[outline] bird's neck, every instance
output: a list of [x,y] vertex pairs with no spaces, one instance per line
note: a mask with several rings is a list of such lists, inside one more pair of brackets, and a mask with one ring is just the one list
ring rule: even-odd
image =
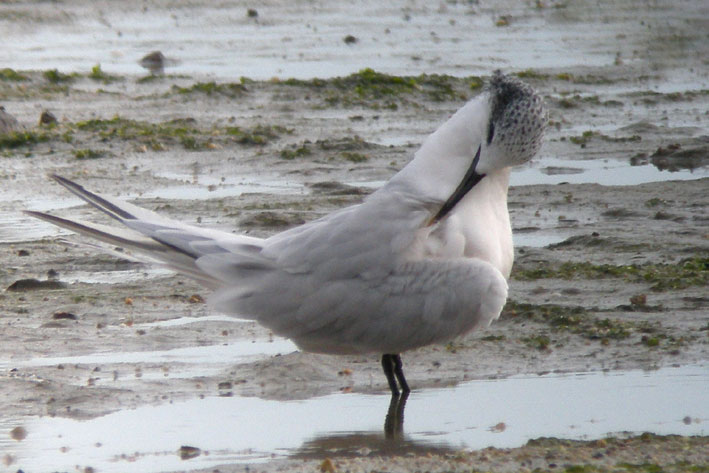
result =
[[483,130],[487,130],[487,101],[482,99],[471,101],[459,110],[434,132],[426,138],[421,147],[415,154],[413,159],[387,183],[388,191],[402,192],[420,200],[425,205],[443,205],[458,187],[471,165],[483,139]]
[[514,254],[510,220],[507,203],[507,197],[509,185],[510,168],[505,168],[489,174],[476,185],[465,197],[454,210],[466,236],[465,255],[469,257],[478,257],[491,263],[506,277],[510,275]]

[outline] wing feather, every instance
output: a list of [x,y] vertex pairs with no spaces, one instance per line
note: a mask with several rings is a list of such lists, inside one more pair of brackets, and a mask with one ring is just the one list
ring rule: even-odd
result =
[[223,285],[223,280],[219,279],[219,274],[211,274],[203,270],[196,262],[205,255],[229,255],[228,261],[235,263],[237,267],[243,269],[245,264],[253,266],[255,261],[260,261],[262,267],[266,267],[266,258],[260,256],[263,240],[251,237],[198,227],[175,221],[148,210],[126,202],[105,197],[90,191],[68,179],[54,174],[53,179],[86,202],[123,224],[123,228],[82,221],[77,219],[58,217],[43,212],[24,211],[29,215],[67,229],[99,240],[109,244],[132,250],[146,260],[153,262],[157,261],[173,269],[197,280],[208,287],[215,289]]
[[507,284],[501,273],[489,263],[476,259],[424,260],[404,263],[381,278],[366,279],[360,277],[324,282],[316,275],[300,273],[294,274],[277,269],[266,272],[257,284],[258,290],[223,290],[216,292],[219,310],[253,319],[272,329],[274,333],[291,338],[302,348],[308,351],[328,353],[397,353],[436,342],[446,341],[476,328],[486,326],[500,314],[507,295]]

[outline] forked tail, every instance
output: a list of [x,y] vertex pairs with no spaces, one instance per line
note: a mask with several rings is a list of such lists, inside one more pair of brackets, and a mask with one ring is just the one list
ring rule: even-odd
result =
[[221,285],[219,279],[202,271],[195,262],[203,256],[223,253],[231,259],[237,258],[247,260],[256,258],[262,247],[262,240],[256,238],[192,226],[166,218],[156,213],[129,203],[114,199],[110,199],[89,191],[72,181],[57,175],[51,175],[53,179],[83,200],[123,224],[126,228],[117,227],[55,216],[43,212],[33,211],[25,211],[25,213],[53,224],[109,244],[132,250],[144,259],[165,264],[172,269],[195,279],[209,288],[216,289]]

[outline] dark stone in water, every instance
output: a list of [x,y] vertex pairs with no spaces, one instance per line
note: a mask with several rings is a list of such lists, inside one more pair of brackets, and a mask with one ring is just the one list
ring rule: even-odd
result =
[[66,287],[66,284],[62,282],[54,280],[39,280],[32,278],[27,279],[20,279],[11,284],[7,289],[8,291],[19,292],[35,290],[49,290],[62,289]]
[[161,51],[153,51],[142,58],[139,63],[142,67],[149,70],[151,74],[156,75],[160,75],[164,74],[164,69],[166,61],[165,57]]
[[9,133],[21,131],[22,128],[16,118],[10,114],[6,112],[4,107],[0,105],[0,134],[9,134]]
[[47,110],[45,110],[41,113],[39,121],[39,125],[49,125],[57,123],[57,120],[55,115],[51,112]]
[[199,448],[190,446],[181,446],[178,452],[182,460],[186,460],[194,458],[200,455],[201,451]]
[[318,193],[329,195],[362,195],[368,193],[363,189],[357,187],[334,181],[325,181],[323,182],[318,182],[309,184],[309,187]]
[[68,312],[57,312],[53,314],[52,318],[55,320],[77,320],[78,318],[76,315]]
[[650,157],[651,163],[659,169],[674,172],[684,169],[692,170],[698,168],[709,165],[709,138],[705,137],[701,137],[683,146],[678,143],[673,143],[657,149]]

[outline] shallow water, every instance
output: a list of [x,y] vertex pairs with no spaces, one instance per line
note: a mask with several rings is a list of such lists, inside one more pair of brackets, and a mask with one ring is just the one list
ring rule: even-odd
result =
[[[164,363],[180,363],[195,366],[195,370],[205,374],[207,370],[213,372],[226,366],[284,353],[289,353],[298,349],[289,339],[275,338],[271,340],[250,340],[220,344],[188,347],[157,351],[114,352],[94,353],[82,355],[54,357],[43,357],[26,360],[0,360],[0,369],[5,369],[38,366],[53,366],[63,364],[88,364],[93,365],[102,364],[147,363],[155,364]],[[167,321],[133,325],[136,329],[192,323],[206,323],[214,321],[237,323],[244,323],[239,319],[218,315],[216,316],[179,318]]]
[[[691,180],[709,177],[709,167],[671,172],[659,169],[651,164],[630,166],[625,162],[611,159],[577,160],[560,159],[548,156],[512,170],[510,181],[511,186],[569,183],[573,184],[596,183],[608,186],[634,185],[672,180]],[[161,173],[160,177],[182,180],[184,184],[158,188],[140,195],[141,198],[159,198],[181,200],[207,200],[252,193],[292,195],[306,195],[309,191],[302,183],[276,178],[261,181],[242,176],[223,179],[200,175],[195,183],[187,174]],[[22,241],[72,233],[19,213],[6,216],[10,224],[0,230],[0,240],[7,242]],[[89,273],[73,272],[71,280],[95,283],[109,283],[164,276],[170,274],[169,270],[141,267],[102,273]],[[514,233],[515,246],[542,247],[562,241],[569,235],[554,232],[536,233]],[[63,209],[84,204],[80,199],[73,197],[52,200],[40,199],[29,201],[26,205],[27,209],[43,211]],[[386,181],[380,180],[370,181],[344,181],[346,185],[374,190],[384,185]],[[127,201],[139,196],[125,195],[120,198]]]
[[608,186],[636,185],[654,182],[681,180],[691,180],[709,177],[709,166],[692,170],[686,169],[672,172],[665,170],[661,170],[651,164],[631,166],[625,161],[610,159],[570,160],[546,156],[528,165],[516,169],[511,173],[510,184],[514,186],[568,183],[575,184],[596,183]]
[[202,200],[237,196],[247,193],[286,194],[304,194],[304,188],[302,183],[292,181],[277,175],[267,177],[260,173],[258,177],[240,175],[216,177],[205,174],[198,174],[190,175],[183,173],[161,171],[155,173],[155,176],[181,181],[185,184],[158,188],[142,194],[142,198],[187,199],[193,199]]
[[[400,3],[362,2],[295,2],[274,1],[259,5],[257,19],[246,16],[250,4],[235,2],[226,5],[194,2],[165,9],[157,4],[127,3],[125,8],[113,9],[89,1],[57,5],[50,13],[35,13],[30,6],[5,5],[0,11],[0,24],[12,47],[0,49],[0,64],[17,69],[58,69],[67,72],[86,71],[99,62],[106,72],[141,75],[140,58],[152,50],[161,50],[175,65],[167,70],[174,74],[211,75],[224,78],[323,77],[345,75],[365,67],[398,74],[417,74],[424,70],[460,75],[487,73],[498,67],[533,68],[612,65],[619,53],[626,61],[645,62],[654,70],[673,65],[661,60],[668,55],[675,61],[692,54],[693,43],[704,40],[696,27],[708,11],[701,1],[666,5],[635,0],[631,2],[572,2],[560,8],[539,8],[513,1],[491,2]],[[673,82],[695,84],[702,71],[682,68]],[[343,39],[350,34],[358,41],[348,44]],[[642,11],[643,21],[638,21],[638,11]],[[498,24],[501,19],[508,22],[502,27]]]
[[[709,177],[709,166],[692,170],[681,170],[672,172],[659,169],[651,164],[630,166],[625,162],[607,159],[575,161],[549,157],[545,157],[527,166],[515,169],[511,175],[511,186],[569,183],[575,184],[588,183],[599,183],[605,185],[633,185],[671,180],[689,180]],[[140,197],[151,198],[202,200],[237,196],[247,193],[282,194],[301,195],[307,192],[302,184],[282,179],[277,179],[258,181],[241,178],[241,183],[228,180],[219,184],[194,183],[160,188],[144,193]],[[384,185],[386,181],[347,181],[347,185],[375,189]]]
[[[651,164],[629,166],[627,162],[610,159],[578,160],[561,159],[549,156],[545,156],[523,166],[513,168],[510,177],[510,186],[520,186],[544,184],[551,185],[563,183],[579,184],[590,183],[597,183],[608,186],[638,185],[647,183],[677,180],[691,180],[709,177],[709,166],[692,170],[687,169],[676,171],[661,170]],[[347,185],[376,189],[384,185],[386,181],[346,181]]]
[[[623,109],[592,110],[583,120],[564,124],[563,135],[579,135],[591,129],[615,136],[619,126],[643,120],[672,127],[696,126],[704,134],[706,114],[681,113],[697,106],[691,101],[673,103],[668,117],[664,105],[635,108],[627,94],[647,90],[666,93],[703,90],[709,86],[704,60],[707,40],[695,20],[708,17],[705,2],[693,1],[658,6],[657,2],[568,2],[567,8],[533,8],[521,2],[459,2],[388,4],[377,2],[309,2],[307,6],[277,0],[259,7],[259,20],[247,19],[245,5],[231,4],[218,9],[195,2],[168,12],[149,1],[147,9],[110,8],[83,1],[58,3],[44,19],[4,14],[22,6],[15,2],[0,2],[0,30],[10,47],[0,48],[1,67],[86,73],[98,63],[104,72],[137,76],[147,74],[137,63],[146,52],[159,49],[177,63],[165,72],[237,82],[242,75],[256,79],[342,76],[367,67],[393,74],[447,73],[455,75],[488,74],[495,69],[516,70],[554,68],[582,76],[594,67],[612,69],[617,58],[644,78],[623,76],[616,85],[601,85],[601,98],[622,98]],[[13,471],[80,471],[88,465],[99,471],[169,471],[213,467],[220,464],[267,461],[274,457],[314,457],[421,452],[444,452],[459,448],[510,447],[540,436],[595,438],[622,431],[707,435],[709,368],[705,365],[660,370],[515,377],[510,379],[477,381],[445,389],[416,390],[407,402],[403,436],[388,440],[383,432],[390,396],[341,393],[297,402],[217,396],[120,411],[87,421],[48,417],[16,418],[9,411],[0,421],[0,452]],[[235,365],[294,350],[291,342],[262,340],[157,351],[112,352],[27,360],[0,360],[0,371],[22,366],[44,368],[60,364],[144,364],[141,380],[214,376]],[[547,156],[513,174],[512,185],[579,183],[622,185],[708,177],[709,168],[676,172],[661,171],[651,165],[630,166],[627,159],[580,160],[575,147],[564,160]],[[180,182],[139,197],[204,200],[250,193],[302,195],[308,188],[278,176],[248,181],[173,172],[155,175]],[[50,225],[9,213],[0,232],[2,242],[25,241],[58,234]],[[95,274],[71,273],[79,281],[108,283],[146,278],[145,269]],[[514,234],[517,246],[545,246],[570,236],[542,231]],[[25,200],[19,207],[46,211],[75,206],[79,200],[39,197]],[[232,320],[216,317],[190,317],[134,325],[138,329],[197,323],[224,323]],[[420,142],[420,134],[376,131],[380,143],[401,145]],[[141,379],[113,378],[109,369],[93,376],[98,387],[121,387]],[[202,449],[196,458],[181,461],[178,449],[185,444]],[[23,441],[12,440],[9,431],[19,425],[29,433]],[[582,97],[594,96],[596,85],[578,86]],[[10,187],[0,200],[11,203],[18,198]],[[347,182],[354,186],[379,187],[383,182]],[[502,14],[510,17],[509,27],[494,26]],[[341,40],[350,33],[359,41],[349,46]],[[657,144],[643,144],[641,151],[652,153]],[[161,277],[161,270],[150,270],[147,277]],[[576,93],[575,84],[561,92]]]
[[[421,390],[412,393],[406,405],[403,432],[386,438],[383,429],[389,403],[389,395],[337,394],[301,401],[281,401],[236,397],[213,397],[120,411],[87,421],[50,417],[27,419],[22,422],[28,436],[22,441],[9,440],[7,432],[17,425],[12,421],[0,426],[0,447],[16,458],[15,465],[27,471],[59,470],[90,466],[101,472],[152,472],[206,468],[227,463],[261,462],[280,457],[318,458],[334,455],[403,454],[410,451],[426,452],[518,446],[533,438],[548,436],[578,439],[592,439],[614,434],[649,432],[661,434],[707,435],[709,428],[708,366],[697,365],[657,370],[513,377],[506,379],[473,381],[451,388]],[[178,450],[181,446],[198,447],[201,453],[193,459],[181,460]]]
[[[620,99],[623,108],[593,106],[579,119],[552,118],[564,124],[561,132],[550,131],[550,141],[580,135],[591,130],[614,136],[626,126],[645,122],[663,127],[663,141],[675,140],[680,128],[694,128],[693,138],[706,133],[706,114],[696,112],[704,103],[688,99],[648,105],[653,93],[700,92],[709,88],[709,75],[701,63],[707,52],[702,26],[709,10],[703,1],[689,1],[674,5],[636,0],[625,2],[542,2],[543,8],[515,1],[487,2],[442,2],[433,6],[408,2],[311,2],[304,5],[277,0],[258,6],[258,18],[247,17],[247,3],[235,2],[216,8],[208,2],[193,2],[168,9],[159,4],[127,3],[125,8],[111,8],[90,2],[67,2],[49,11],[18,3],[0,4],[0,30],[11,46],[0,50],[0,62],[4,67],[86,73],[98,63],[105,72],[137,76],[147,73],[137,63],[144,54],[158,49],[173,60],[166,73],[234,82],[243,76],[255,79],[329,77],[346,75],[367,67],[397,75],[429,73],[461,75],[488,74],[499,67],[507,71],[553,68],[580,77],[589,75],[591,83],[566,83],[550,92],[549,100],[570,96]],[[627,158],[640,152],[651,154],[658,146],[651,135],[634,149],[611,153],[600,147],[596,154],[578,151],[543,152],[537,161],[512,173],[512,185],[554,184],[563,182],[625,185],[709,177],[709,166],[675,172],[662,171],[650,164],[631,166]],[[154,172],[156,176],[180,182],[151,190],[139,197],[208,200],[254,193],[301,195],[309,191],[302,183],[275,172],[271,174],[219,176],[170,170]],[[0,240],[12,242],[57,235],[51,226],[17,214],[8,215]],[[372,134],[381,145],[419,143],[423,136],[400,127],[391,132],[377,124]],[[46,211],[74,205],[79,200],[35,198],[23,201],[22,208]],[[541,246],[561,240],[559,234],[536,239],[528,235],[516,238],[519,246]],[[611,83],[593,82],[594,70],[604,71]],[[342,115],[342,110],[317,110],[318,118]],[[379,187],[384,181],[346,182],[363,187]],[[14,192],[0,192],[1,201],[17,199]],[[342,39],[350,33],[359,40],[349,46]],[[510,21],[503,28],[497,24],[502,17]]]

